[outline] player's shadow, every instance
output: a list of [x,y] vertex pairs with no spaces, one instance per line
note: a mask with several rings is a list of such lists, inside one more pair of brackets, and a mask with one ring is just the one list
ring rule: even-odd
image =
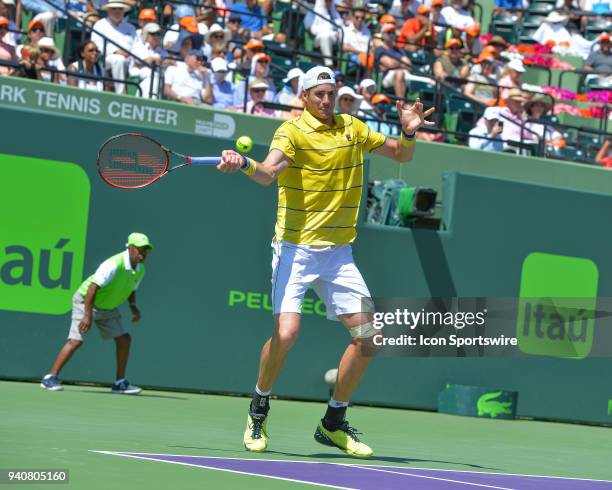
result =
[[[405,457],[383,456],[373,456],[369,458],[358,458],[336,453],[314,453],[310,454],[294,453],[270,450],[265,451],[266,455],[274,454],[278,455],[303,458],[344,460],[359,461],[363,464],[371,464],[371,462],[379,462],[403,464],[425,464],[430,463],[449,464],[461,466],[474,469],[485,470],[500,470],[500,468],[492,467],[488,467],[480,465],[462,462],[426,459],[422,459]],[[205,450],[219,452],[227,452],[236,453],[238,450],[177,445],[171,445],[168,447],[179,448]],[[323,463],[326,461],[319,461]]]
[[[188,400],[188,398],[168,395],[160,395],[154,394],[143,393],[136,395],[123,395],[128,396],[135,398],[160,398],[165,399],[184,400]],[[80,392],[85,393],[103,395],[107,395],[118,396],[110,391],[79,390]]]

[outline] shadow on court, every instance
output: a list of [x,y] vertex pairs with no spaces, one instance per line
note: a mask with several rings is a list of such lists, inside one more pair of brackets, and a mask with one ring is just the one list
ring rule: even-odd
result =
[[114,396],[114,397],[119,396],[128,396],[134,398],[159,398],[163,399],[184,400],[189,400],[185,397],[174,396],[168,395],[162,395],[142,393],[137,395],[118,395],[109,391],[80,390],[77,391],[84,393],[103,395]]
[[[359,461],[365,464],[372,462],[381,462],[412,465],[410,464],[426,464],[430,463],[454,465],[483,470],[494,470],[501,471],[501,468],[488,467],[480,465],[461,462],[412,458],[387,456],[375,456],[368,458],[356,458],[348,455],[336,453],[318,453],[306,454],[285,452],[270,450],[259,454],[268,455],[277,455],[301,458],[310,458],[319,460],[323,458],[328,459]],[[238,453],[237,450],[177,445],[170,445],[167,447],[187,449],[193,449],[209,451]],[[252,454],[245,452],[244,455]]]

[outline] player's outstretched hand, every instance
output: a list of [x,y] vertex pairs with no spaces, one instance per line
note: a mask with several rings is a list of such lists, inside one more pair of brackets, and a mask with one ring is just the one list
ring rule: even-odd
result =
[[221,157],[221,162],[217,165],[217,169],[222,172],[227,173],[233,173],[239,171],[244,162],[244,157],[235,151],[231,150],[223,150]]
[[425,118],[434,112],[434,107],[423,112],[423,105],[418,97],[413,105],[402,101],[397,101],[397,110],[400,117],[400,121],[403,129],[407,134],[413,134],[422,126],[434,126],[436,122],[428,121]]

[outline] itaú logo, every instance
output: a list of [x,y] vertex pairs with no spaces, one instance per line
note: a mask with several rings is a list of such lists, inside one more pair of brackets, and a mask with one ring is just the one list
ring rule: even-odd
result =
[[598,269],[595,263],[589,259],[541,253],[531,253],[523,262],[519,303],[517,315],[516,332],[519,349],[526,354],[579,359],[587,357],[592,350],[595,324],[595,315],[598,285]]
[[0,206],[4,211],[0,220],[0,310],[37,313],[62,314],[70,310],[72,294],[82,279],[87,227],[90,189],[89,178],[81,167],[70,163],[43,160],[5,155],[0,155],[0,171],[4,177],[0,182]]

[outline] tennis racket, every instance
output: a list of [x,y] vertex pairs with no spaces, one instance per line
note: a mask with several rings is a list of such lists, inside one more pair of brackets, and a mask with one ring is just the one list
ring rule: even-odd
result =
[[[98,151],[97,160],[97,166],[100,175],[105,182],[112,186],[124,189],[132,189],[144,187],[156,181],[173,170],[190,165],[216,165],[221,161],[220,157],[194,157],[181,154],[166,147],[149,137],[141,134],[126,133],[114,136],[107,140]],[[170,154],[180,158],[182,162],[169,168],[170,162]],[[249,166],[245,157],[243,167]]]

